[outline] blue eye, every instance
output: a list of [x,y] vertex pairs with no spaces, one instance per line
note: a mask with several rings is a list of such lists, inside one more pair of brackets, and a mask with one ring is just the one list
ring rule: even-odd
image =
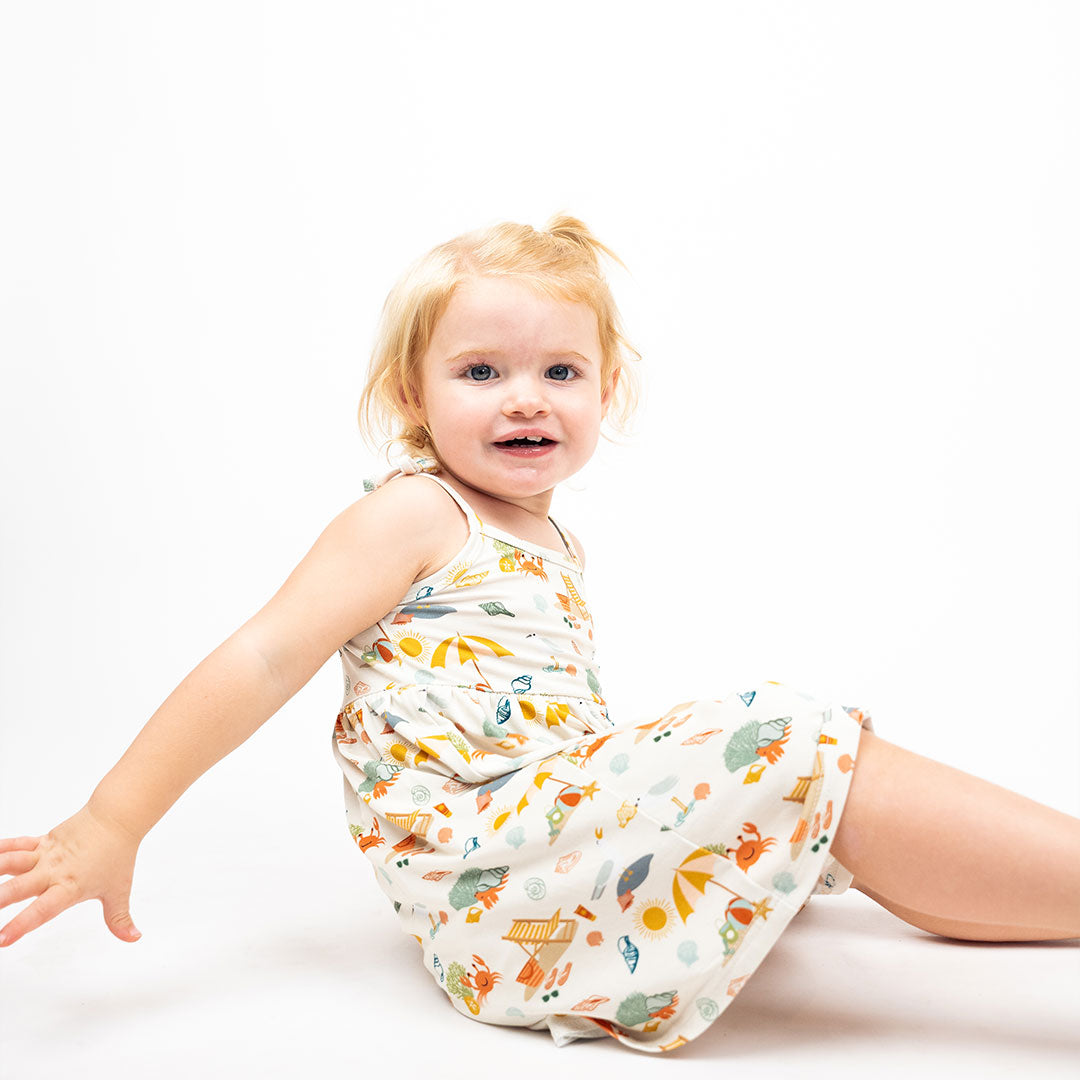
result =
[[472,378],[474,372],[482,372],[484,373],[473,380],[475,381],[488,381],[490,376],[494,370],[487,364],[471,365],[467,370],[467,374]]
[[574,369],[566,365],[556,365],[549,369],[549,375],[557,381],[568,381],[574,373]]

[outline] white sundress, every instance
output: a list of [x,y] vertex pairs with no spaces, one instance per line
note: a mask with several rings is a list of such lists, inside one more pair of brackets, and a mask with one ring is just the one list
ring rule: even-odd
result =
[[334,751],[344,775],[347,825],[406,931],[420,945],[424,965],[459,1013],[481,1022],[548,1030],[557,1045],[607,1035],[638,1051],[670,1051],[697,1037],[723,1012],[812,892],[842,892],[852,880],[829,851],[842,812],[866,715],[857,708],[831,706],[773,681],[714,700],[688,701],[648,721],[612,720],[605,706],[581,565],[563,531],[564,550],[547,549],[489,527],[442,477],[421,473],[447,490],[469,520],[469,539],[449,565],[416,582],[385,617],[341,647],[346,695],[335,726]]

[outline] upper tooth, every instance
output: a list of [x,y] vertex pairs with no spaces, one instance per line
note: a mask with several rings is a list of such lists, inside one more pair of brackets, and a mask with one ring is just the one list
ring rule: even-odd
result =
[[523,436],[530,441],[534,441],[538,442],[543,440],[541,436],[528,436]]

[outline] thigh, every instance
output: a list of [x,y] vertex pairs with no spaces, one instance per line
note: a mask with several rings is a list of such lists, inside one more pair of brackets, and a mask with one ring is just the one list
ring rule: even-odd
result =
[[855,886],[909,922],[937,933],[991,940],[1074,936],[1080,927],[1080,820],[962,771],[896,746],[864,731],[847,802],[834,839],[833,854],[855,876]]

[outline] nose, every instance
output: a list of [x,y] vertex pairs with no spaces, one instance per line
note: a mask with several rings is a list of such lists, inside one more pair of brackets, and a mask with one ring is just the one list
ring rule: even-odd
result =
[[518,415],[528,417],[539,415],[548,415],[550,408],[544,382],[531,375],[523,373],[515,377],[506,378],[504,382],[504,395],[502,409],[505,416]]

